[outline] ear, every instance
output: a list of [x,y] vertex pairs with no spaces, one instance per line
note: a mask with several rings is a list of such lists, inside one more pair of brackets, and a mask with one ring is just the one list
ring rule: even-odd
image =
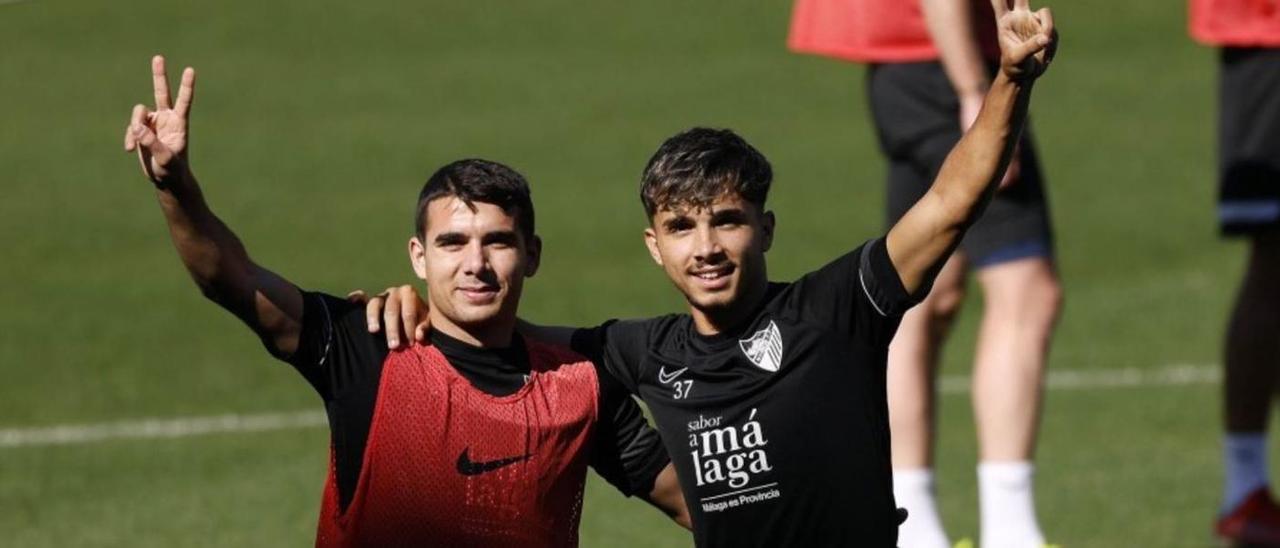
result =
[[526,254],[525,277],[533,277],[536,273],[540,265],[542,246],[542,242],[539,236],[534,235],[530,241],[526,242]]
[[656,231],[651,227],[644,229],[644,237],[646,246],[653,261],[659,266],[663,266],[663,262],[659,248]]
[[773,211],[766,211],[763,215],[761,221],[761,225],[763,240],[763,251],[769,251],[773,241],[776,225],[776,219]]
[[425,251],[425,247],[416,235],[410,238],[408,245],[408,254],[415,273],[419,279],[427,280],[427,269]]

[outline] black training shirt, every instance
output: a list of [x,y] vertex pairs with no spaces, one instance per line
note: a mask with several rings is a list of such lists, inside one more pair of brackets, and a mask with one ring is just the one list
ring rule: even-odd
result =
[[714,336],[699,335],[689,314],[614,322],[574,333],[574,350],[601,359],[626,387],[647,403],[677,470],[692,517],[698,546],[894,546],[898,522],[892,490],[885,372],[888,346],[904,312],[913,304],[890,261],[882,238],[874,240],[790,284],[771,283],[762,306],[736,329]]

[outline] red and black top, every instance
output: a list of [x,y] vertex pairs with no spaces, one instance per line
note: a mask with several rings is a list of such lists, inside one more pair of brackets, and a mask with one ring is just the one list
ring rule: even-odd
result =
[[649,491],[658,472],[669,462],[658,438],[623,387],[584,358],[568,350],[516,337],[509,349],[479,349],[433,331],[430,344],[388,353],[381,337],[368,335],[362,309],[325,294],[305,293],[304,329],[297,352],[288,359],[324,397],[331,427],[331,464],[324,492],[316,546],[477,545],[576,546],[586,468],[588,464],[625,494]]

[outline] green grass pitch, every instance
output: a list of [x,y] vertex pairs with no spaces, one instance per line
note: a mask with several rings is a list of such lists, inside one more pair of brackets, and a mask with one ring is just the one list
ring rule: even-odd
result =
[[[233,318],[202,299],[175,258],[149,186],[120,144],[130,105],[151,100],[147,60],[155,51],[200,70],[192,133],[192,161],[213,207],[241,235],[256,259],[306,287],[340,293],[353,288],[377,289],[412,279],[404,253],[417,189],[434,167],[462,156],[482,156],[509,163],[530,176],[545,242],[544,268],[527,289],[523,315],[543,322],[578,323],[679,310],[682,304],[642,250],[638,179],[644,161],[663,138],[690,125],[735,127],[770,157],[778,174],[772,200],[780,222],[771,276],[788,280],[882,231],[883,170],[866,110],[862,67],[787,53],[783,44],[790,7],[787,1],[743,2],[396,1],[344,2],[108,2],[34,0],[0,5],[0,345],[0,429],[166,417],[320,409],[314,394],[288,366],[274,362]],[[1052,5],[1064,36],[1058,62],[1037,88],[1033,113],[1049,183],[1068,302],[1051,357],[1051,371],[1089,371],[1219,363],[1219,341],[1244,248],[1217,240],[1213,216],[1214,55],[1186,38],[1182,3],[1069,0]],[[9,546],[298,546],[311,544],[327,445],[323,428],[157,440],[117,440],[83,445],[0,448],[0,527]],[[1051,539],[1066,546],[1203,546],[1208,540],[1218,489],[1218,387],[1202,384],[1048,391],[1039,455],[1038,495],[1040,518]],[[939,475],[944,521],[956,538],[977,534],[973,428],[967,395],[943,395]],[[691,541],[657,513],[592,479],[581,533],[585,546],[681,546]],[[945,358],[944,375],[966,375],[980,301],[976,288]]]

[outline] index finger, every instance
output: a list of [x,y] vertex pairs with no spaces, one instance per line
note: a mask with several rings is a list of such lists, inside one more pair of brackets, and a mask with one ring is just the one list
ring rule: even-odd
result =
[[382,317],[384,332],[389,349],[398,349],[400,346],[400,335],[403,328],[400,324],[400,303],[389,297],[383,306]]
[[404,333],[407,341],[422,340],[418,336],[418,329],[419,325],[417,299],[409,286],[403,286],[396,291],[400,294],[401,305],[400,309],[401,329]]
[[1029,4],[1029,0],[1014,0],[1014,8],[1020,10],[1030,10]]
[[992,7],[997,18],[1009,12],[1008,0],[991,0]]
[[155,106],[156,110],[168,109],[171,108],[169,89],[165,72],[165,61],[163,56],[159,55],[155,55],[152,60],[153,87],[155,100]]
[[195,72],[193,68],[187,67],[183,72],[181,80],[179,92],[173,109],[181,116],[185,118],[189,111],[193,99],[195,79]]
[[369,333],[376,333],[381,330],[381,319],[383,304],[388,293],[384,292],[366,300],[366,322]]

